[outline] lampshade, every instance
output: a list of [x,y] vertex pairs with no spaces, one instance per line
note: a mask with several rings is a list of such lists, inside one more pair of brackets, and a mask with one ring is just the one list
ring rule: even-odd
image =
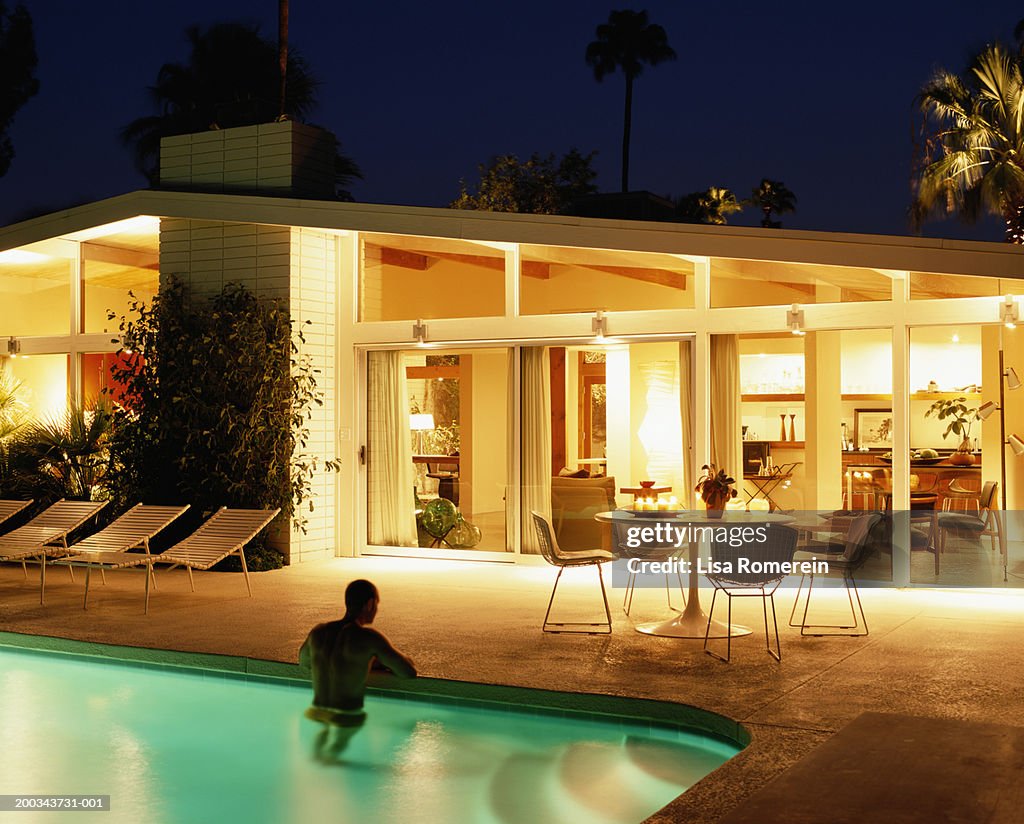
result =
[[435,422],[432,414],[428,413],[412,413],[410,416],[410,431],[427,431],[435,429]]
[[1013,367],[1009,367],[1006,371],[1005,375],[1007,388],[1011,390],[1015,390],[1021,387],[1021,381]]
[[977,417],[982,420],[985,420],[998,410],[998,405],[994,402],[990,401],[981,405],[977,410]]
[[1016,456],[1024,455],[1024,439],[1015,434],[1011,434],[1008,439],[1007,442]]

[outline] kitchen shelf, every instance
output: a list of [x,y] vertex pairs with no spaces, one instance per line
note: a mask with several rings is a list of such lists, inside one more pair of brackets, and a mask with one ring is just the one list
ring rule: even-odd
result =
[[[741,394],[741,402],[804,402],[806,396],[802,393],[765,393],[763,394]],[[910,400],[950,400],[963,397],[968,401],[981,401],[981,393],[955,392],[923,392],[915,392],[910,395]],[[886,394],[859,393],[848,393],[841,396],[843,401],[892,401],[892,395]]]

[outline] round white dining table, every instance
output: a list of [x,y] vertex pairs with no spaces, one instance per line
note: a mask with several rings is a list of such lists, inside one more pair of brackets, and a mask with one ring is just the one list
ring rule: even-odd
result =
[[[701,608],[699,597],[699,575],[697,571],[701,540],[690,540],[689,545],[689,582],[686,608],[681,612],[663,620],[635,625],[636,631],[653,636],[698,639],[704,639],[706,631],[709,638],[724,638],[730,635],[734,637],[750,634],[752,629],[733,624],[730,631],[727,624],[716,620],[712,621],[708,632],[708,616]],[[629,510],[599,512],[594,519],[610,526],[627,518],[641,522],[670,522],[697,525],[730,526],[772,523],[786,524],[795,520],[793,516],[778,513],[726,510],[722,517],[712,518],[703,510],[656,513],[652,511],[636,514]]]

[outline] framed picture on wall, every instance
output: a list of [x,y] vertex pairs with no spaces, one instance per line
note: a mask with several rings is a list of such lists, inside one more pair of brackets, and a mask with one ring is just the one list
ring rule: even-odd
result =
[[871,449],[891,449],[893,444],[893,413],[891,409],[855,409],[854,416],[855,444],[858,449],[866,448]]

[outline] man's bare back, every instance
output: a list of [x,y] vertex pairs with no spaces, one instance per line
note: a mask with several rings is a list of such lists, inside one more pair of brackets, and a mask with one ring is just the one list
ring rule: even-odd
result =
[[300,654],[300,663],[304,652],[308,652],[313,684],[315,706],[343,711],[362,709],[368,673],[374,658],[399,677],[415,677],[416,671],[411,662],[394,648],[382,634],[355,621],[343,619],[319,625],[312,630]]

